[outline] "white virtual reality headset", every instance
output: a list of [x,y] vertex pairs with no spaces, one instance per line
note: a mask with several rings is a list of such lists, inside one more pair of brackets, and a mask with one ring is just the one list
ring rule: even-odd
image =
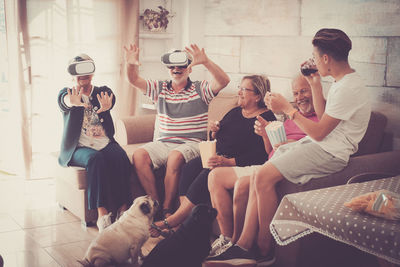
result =
[[75,57],[70,63],[67,70],[70,75],[75,76],[81,76],[90,75],[94,73],[95,71],[95,66],[94,61],[88,56],[83,54]]
[[189,58],[187,53],[183,51],[179,50],[175,50],[175,51],[164,54],[161,58],[161,62],[169,68],[178,67],[185,67],[185,68],[191,63],[191,59]]

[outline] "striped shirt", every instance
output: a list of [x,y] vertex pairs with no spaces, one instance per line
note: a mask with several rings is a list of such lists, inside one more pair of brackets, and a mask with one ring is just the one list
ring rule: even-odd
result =
[[156,105],[158,116],[159,135],[157,141],[178,143],[193,142],[199,142],[206,139],[207,126],[208,120],[208,105],[214,96],[208,81],[196,81],[192,82],[188,78],[188,84],[181,92],[175,93],[171,86],[171,81],[147,80],[147,85],[146,94]]

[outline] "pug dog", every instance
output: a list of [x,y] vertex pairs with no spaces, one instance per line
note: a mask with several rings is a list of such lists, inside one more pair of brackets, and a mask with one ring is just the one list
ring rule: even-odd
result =
[[103,230],[91,243],[85,255],[84,259],[78,262],[85,266],[107,266],[115,264],[121,264],[127,262],[130,258],[132,266],[138,266],[138,259],[141,255],[141,249],[143,245],[148,239],[150,235],[149,230],[150,225],[157,210],[159,205],[157,201],[152,199],[148,196],[142,196],[135,199],[132,205],[118,220],[108,227]]
[[142,267],[158,267],[163,266],[186,267],[201,267],[203,261],[208,255],[211,248],[210,242],[210,238],[212,230],[212,224],[217,215],[217,210],[205,204],[199,204],[194,207],[191,213],[188,217],[177,230],[174,234],[159,242],[143,261]]

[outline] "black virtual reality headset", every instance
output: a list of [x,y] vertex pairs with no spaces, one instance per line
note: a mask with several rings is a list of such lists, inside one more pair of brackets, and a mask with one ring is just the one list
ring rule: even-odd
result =
[[67,70],[70,75],[75,76],[81,76],[90,75],[94,73],[95,71],[95,65],[93,60],[89,59],[85,59],[79,56],[76,56],[69,65]]
[[165,66],[170,67],[186,67],[191,63],[191,59],[189,58],[187,53],[183,51],[179,50],[175,50],[175,51],[164,54],[161,58],[161,61]]

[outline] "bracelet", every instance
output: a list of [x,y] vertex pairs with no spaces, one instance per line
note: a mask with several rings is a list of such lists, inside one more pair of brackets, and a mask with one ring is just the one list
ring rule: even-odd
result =
[[298,111],[297,109],[294,109],[289,112],[287,114],[290,120],[293,120],[294,118],[295,113],[299,112]]
[[171,228],[167,220],[165,219],[164,218],[163,222],[165,226],[169,229]]

